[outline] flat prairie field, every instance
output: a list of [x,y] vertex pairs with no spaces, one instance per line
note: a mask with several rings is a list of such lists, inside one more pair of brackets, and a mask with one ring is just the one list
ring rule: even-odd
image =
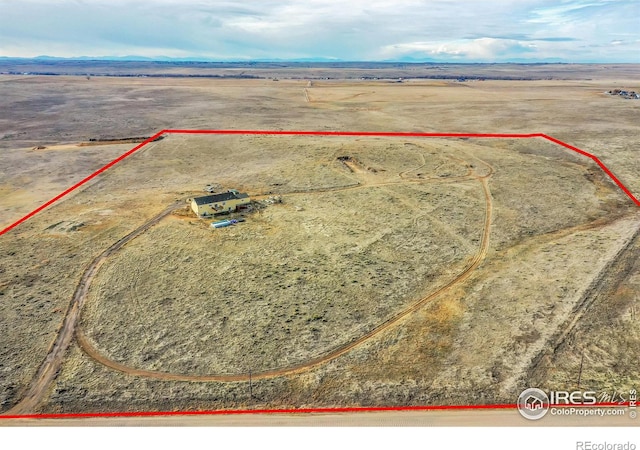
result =
[[[0,237],[0,413],[88,412],[208,409],[513,403],[524,387],[568,388],[574,386],[596,391],[632,389],[640,380],[632,361],[640,360],[640,336],[637,319],[640,215],[635,204],[592,160],[541,138],[507,139],[386,136],[198,135],[174,133],[164,135]],[[1,128],[0,187],[0,225],[5,227],[135,145],[114,140],[151,135],[163,128],[521,133],[543,132],[597,155],[636,195],[639,191],[637,103],[602,93],[625,82],[610,79],[458,82],[443,80],[372,81],[91,79],[88,85],[73,77],[1,77],[0,90],[27,84],[35,90],[29,103],[9,96],[19,118],[62,82],[58,99],[49,105],[60,116],[32,115],[42,131],[26,132],[21,119]],[[187,200],[204,194],[207,185],[249,193],[252,208],[227,217],[244,220],[226,228],[212,229],[212,219],[197,218]],[[85,127],[63,123],[73,115],[92,118]],[[117,107],[127,102],[132,106],[120,115]],[[162,100],[176,106],[162,113]]]

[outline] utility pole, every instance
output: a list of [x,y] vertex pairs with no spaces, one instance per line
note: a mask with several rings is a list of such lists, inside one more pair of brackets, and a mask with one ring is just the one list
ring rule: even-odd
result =
[[578,383],[578,389],[580,388],[581,382],[581,378],[583,369],[584,355],[584,349],[582,352],[580,366],[579,370]]
[[254,398],[253,397],[252,392],[252,372],[250,368],[249,373],[249,381],[250,395],[250,399]]

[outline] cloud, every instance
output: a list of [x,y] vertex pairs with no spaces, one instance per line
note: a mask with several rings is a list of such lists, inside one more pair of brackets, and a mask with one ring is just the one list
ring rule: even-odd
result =
[[528,53],[534,50],[536,46],[530,42],[486,37],[477,39],[445,42],[418,42],[390,45],[382,49],[382,53],[389,59],[409,56],[415,58],[426,57],[424,58],[443,60],[449,59],[475,61],[486,61],[503,60]]
[[395,1],[369,0],[246,0],[242,2],[223,0],[26,0],[19,1],[0,0],[0,55],[29,56],[48,54],[59,56],[106,55],[174,56],[178,57],[197,56],[215,59],[261,59],[325,57],[352,60],[392,59],[405,56],[459,60],[501,60],[520,57],[565,59],[571,61],[602,60],[638,60],[636,39],[640,3],[636,0],[501,0],[399,0]]

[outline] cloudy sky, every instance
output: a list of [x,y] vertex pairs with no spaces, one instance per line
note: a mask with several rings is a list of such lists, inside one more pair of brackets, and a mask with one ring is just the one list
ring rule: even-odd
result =
[[0,56],[93,56],[198,57],[215,60],[328,58],[353,61],[399,60],[469,62],[530,60],[535,61],[561,60],[567,62],[640,62],[640,0],[339,0],[51,0],[0,0]]

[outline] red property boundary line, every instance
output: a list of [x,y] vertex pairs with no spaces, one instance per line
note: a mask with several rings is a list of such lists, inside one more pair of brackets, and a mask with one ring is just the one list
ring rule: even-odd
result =
[[338,131],[303,131],[253,130],[192,130],[166,129],[160,131],[96,171],[43,204],[15,222],[0,231],[1,236],[55,203],[97,176],[136,152],[149,143],[154,141],[166,134],[205,134],[228,135],[295,135],[318,136],[354,136],[385,137],[426,137],[449,138],[494,138],[516,139],[542,138],[587,157],[594,161],[635,204],[640,207],[640,201],[630,191],[597,156],[545,134],[541,133],[524,134],[494,133],[432,133],[410,132],[360,132]]
[[[233,410],[185,411],[151,411],[129,412],[87,413],[32,414],[28,415],[0,415],[0,419],[63,419],[133,417],[189,416],[251,415],[278,414],[326,414],[349,413],[382,412],[434,411],[475,410],[517,409],[517,404],[494,404],[492,405],[440,405],[424,406],[350,407],[322,408],[278,409]],[[606,403],[597,403],[593,405],[574,405],[556,404],[547,406],[557,408],[569,408],[574,407],[578,408],[615,407],[621,408],[630,406],[629,402],[610,402]]]
[[[407,132],[360,132],[338,131],[288,131],[266,130],[190,130],[166,129],[158,132],[88,176],[43,204],[12,224],[0,231],[0,237],[45,209],[150,143],[167,134],[203,134],[226,135],[292,135],[317,136],[419,137],[454,138],[524,139],[533,138],[542,138],[587,157],[594,161],[636,205],[640,207],[640,202],[597,156],[542,133],[525,134],[433,133]],[[323,408],[234,410],[150,412],[122,412],[100,413],[59,414],[0,415],[0,419],[47,419],[80,418],[139,417],[169,416],[210,415],[273,414],[332,413],[401,411],[473,410],[496,409],[517,409],[517,404],[497,404],[493,405],[443,405],[421,406]],[[628,403],[600,403],[589,407],[628,407]],[[571,405],[552,405],[562,407]]]

